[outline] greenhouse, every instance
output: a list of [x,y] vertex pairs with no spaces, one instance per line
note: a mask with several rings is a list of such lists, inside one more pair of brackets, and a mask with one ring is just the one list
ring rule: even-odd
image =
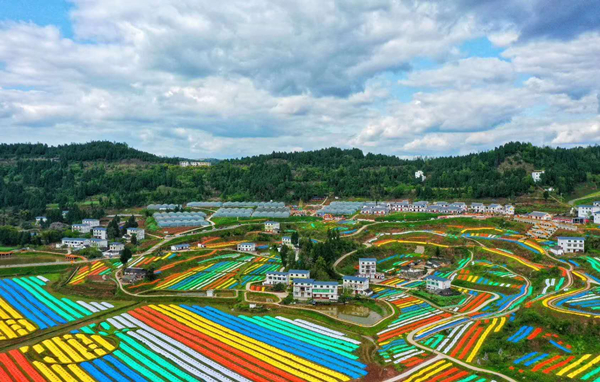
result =
[[222,207],[223,203],[221,202],[212,202],[206,201],[204,202],[188,202],[186,206],[191,208],[193,207],[197,208],[212,207]]

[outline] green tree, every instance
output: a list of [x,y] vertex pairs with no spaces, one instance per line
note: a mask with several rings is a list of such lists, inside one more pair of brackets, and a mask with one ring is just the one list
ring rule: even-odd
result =
[[299,235],[297,231],[294,231],[291,236],[291,241],[293,245],[297,246],[299,243]]
[[79,255],[80,255],[89,259],[93,259],[102,257],[102,252],[96,248],[90,247],[89,248],[85,248],[79,251]]
[[154,265],[150,265],[147,270],[145,278],[146,280],[151,282],[152,281],[156,280],[157,276],[155,272],[155,267]]
[[137,233],[136,235],[135,233],[131,235],[131,244],[133,245],[137,245]]
[[550,195],[548,191],[546,189],[543,193],[543,197],[545,201],[546,200],[547,201]]
[[123,267],[125,267],[127,263],[132,257],[133,255],[131,250],[129,247],[125,247],[120,256],[120,260],[123,265]]

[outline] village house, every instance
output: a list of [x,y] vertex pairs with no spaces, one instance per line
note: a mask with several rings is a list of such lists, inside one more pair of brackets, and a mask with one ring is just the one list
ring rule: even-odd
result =
[[361,214],[370,215],[385,215],[389,213],[389,208],[385,206],[379,205],[375,206],[366,206],[361,209]]
[[487,209],[487,210],[489,213],[498,214],[502,214],[504,213],[504,209],[502,205],[498,204],[490,204]]
[[280,224],[279,222],[271,221],[266,221],[265,224],[265,231],[268,232],[276,233],[280,232]]
[[419,170],[415,172],[415,178],[417,179],[421,179],[421,181],[425,181],[426,180],[426,176],[425,176],[423,171],[421,170]]
[[565,253],[577,253],[585,251],[585,237],[558,237],[558,247]]
[[48,220],[46,216],[37,216],[36,218],[35,216],[36,224],[39,224],[47,222],[47,220]]
[[282,245],[292,246],[292,240],[291,236],[283,236],[282,239]]
[[367,277],[371,278],[375,277],[376,273],[376,268],[377,260],[374,258],[359,258],[359,275],[363,277]]
[[177,244],[175,245],[171,245],[171,251],[185,251],[190,249],[190,245],[188,244]]
[[338,282],[328,281],[318,281],[311,279],[293,279],[293,295],[294,299],[301,300],[327,301],[332,302],[337,301],[339,296],[338,290],[339,286]]
[[351,291],[352,294],[357,295],[362,295],[367,296],[372,294],[372,292],[369,288],[369,278],[364,277],[348,276],[343,276],[343,289],[346,290]]
[[596,212],[594,215],[594,223],[596,224],[600,224],[600,212]]
[[436,276],[431,275],[424,278],[426,285],[426,289],[433,292],[438,293],[445,290],[450,289],[451,285],[451,281],[448,279]]
[[306,279],[310,278],[310,271],[308,270],[295,270],[291,269],[293,270],[289,270],[288,274],[289,272],[290,281],[294,279],[300,279],[304,278]]
[[246,242],[244,243],[240,243],[237,245],[237,249],[238,251],[247,252],[255,252],[256,250],[256,243]]
[[426,212],[429,202],[425,201],[419,201],[414,203],[409,207],[409,211],[412,212]]
[[92,236],[99,239],[107,239],[107,229],[103,227],[93,227],[92,232]]
[[142,268],[138,268],[130,267],[131,268],[126,268],[124,271],[124,275],[122,281],[126,283],[133,283],[141,280],[145,278],[147,274],[146,270]]
[[552,220],[552,215],[548,213],[544,212],[537,211],[533,211],[525,215],[526,218],[537,220]]
[[113,252],[119,252],[123,250],[124,250],[125,246],[123,243],[119,242],[111,242],[109,245],[109,250]]
[[450,207],[458,208],[464,211],[466,211],[468,208],[466,204],[467,203],[461,202],[454,202],[450,204]]
[[287,285],[290,281],[288,272],[271,271],[265,274],[266,278],[262,285],[265,285],[285,284]]
[[107,239],[95,238],[91,238],[90,240],[89,238],[89,243],[90,247],[98,248],[99,249],[108,247],[108,241]]
[[84,224],[73,224],[71,227],[72,231],[81,233],[85,234],[90,232],[92,228],[91,226]]
[[[578,208],[578,217],[587,219],[591,219],[595,213],[600,211],[600,204],[596,205],[592,204],[594,205],[579,205]],[[594,202],[596,203],[600,203],[600,202]]]
[[536,183],[541,181],[541,175],[545,173],[545,171],[543,170],[534,170],[531,175],[534,182],[536,182]]
[[89,225],[87,226],[93,227],[100,226],[100,220],[98,219],[91,219],[87,218],[89,219],[84,219],[82,220],[82,224]]
[[279,283],[283,283],[287,284],[291,283],[295,279],[310,279],[310,271],[306,270],[291,270],[287,272],[279,272],[275,271],[266,273],[266,279],[263,283],[263,285],[273,285]]
[[505,205],[504,209],[504,213],[507,215],[513,215],[515,214],[515,210],[514,206],[510,205]]
[[472,202],[469,208],[470,211],[476,213],[485,213],[486,211],[486,206],[482,203],[474,202],[473,204]]
[[90,239],[84,238],[62,238],[61,243],[57,243],[56,246],[58,248],[66,247],[72,249],[80,249],[90,245]]
[[425,267],[417,268],[409,266],[404,266],[400,268],[400,272],[401,276],[405,278],[414,279],[424,275],[426,272],[424,268]]
[[144,240],[145,238],[145,230],[140,228],[133,227],[129,227],[128,229],[127,227],[127,235],[130,239],[131,237],[131,236],[135,234],[138,241]]

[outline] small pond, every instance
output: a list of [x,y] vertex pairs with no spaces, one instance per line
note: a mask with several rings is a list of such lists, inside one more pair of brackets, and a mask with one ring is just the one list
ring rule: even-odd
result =
[[327,315],[362,325],[373,325],[380,321],[383,317],[378,313],[365,306],[347,304],[349,305],[318,305],[311,308]]

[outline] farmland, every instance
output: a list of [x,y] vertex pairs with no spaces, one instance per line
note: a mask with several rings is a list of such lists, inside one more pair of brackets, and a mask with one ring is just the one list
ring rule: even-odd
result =
[[[51,263],[65,256],[42,251],[15,255],[48,264],[28,267],[27,261],[14,268],[1,268],[5,276],[0,281],[0,340],[6,348],[0,356],[0,378],[40,381],[110,381],[119,380],[196,381],[376,381],[394,378],[405,381],[496,381],[523,378],[553,381],[565,378],[590,382],[600,377],[600,347],[586,339],[600,334],[594,322],[599,318],[600,289],[595,278],[600,277],[600,264],[594,253],[553,258],[549,251],[557,246],[555,240],[537,240],[525,235],[528,225],[496,217],[483,220],[463,217],[431,220],[431,216],[403,214],[384,219],[349,218],[328,220],[311,216],[280,219],[280,232],[265,232],[263,219],[218,218],[216,226],[147,240],[132,248],[137,251],[124,267],[120,258],[82,259],[59,266]],[[343,295],[344,303],[327,302],[316,305],[292,299],[293,286],[263,285],[269,272],[285,273],[291,269],[309,269],[311,277],[335,284],[344,276],[359,276],[360,258],[374,258],[379,276],[371,282],[367,296]],[[426,275],[447,280],[452,285],[448,294],[439,294],[428,289]],[[298,243],[282,256],[283,240],[297,234]],[[256,245],[252,251],[242,251],[237,245],[250,242]],[[142,276],[127,278],[126,270],[137,269]],[[343,253],[332,251],[335,244]]]

